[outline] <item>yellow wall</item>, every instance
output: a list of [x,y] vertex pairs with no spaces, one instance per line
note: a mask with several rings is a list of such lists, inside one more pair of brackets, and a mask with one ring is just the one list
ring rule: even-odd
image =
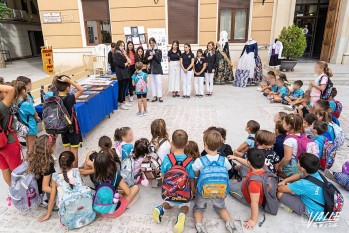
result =
[[46,24],[42,23],[42,28],[44,39],[47,43],[49,45],[56,49],[65,48],[80,48],[83,46],[82,42],[82,38],[80,24],[80,20],[78,8],[78,0],[38,0],[38,6],[39,6],[41,22],[43,22],[42,18],[42,14],[48,12],[60,12],[62,17],[62,23],[52,23]]
[[253,3],[252,17],[251,32],[251,37],[258,42],[259,45],[269,45],[270,43],[271,38],[270,37],[272,29],[272,18],[273,14],[274,0],[266,0],[263,6],[261,0],[254,0]]
[[133,0],[121,1],[109,0],[110,13],[112,32],[112,38],[114,42],[120,39],[125,40],[124,32],[122,27],[143,26],[145,27],[145,32],[147,32],[147,28],[166,28],[166,15],[165,0],[159,0],[158,4],[154,4],[154,0]]
[[205,45],[210,41],[217,41],[217,8],[218,0],[200,0],[199,13],[199,45]]

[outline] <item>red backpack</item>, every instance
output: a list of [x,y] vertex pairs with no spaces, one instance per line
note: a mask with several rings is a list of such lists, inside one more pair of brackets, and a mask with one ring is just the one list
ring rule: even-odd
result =
[[340,116],[342,111],[343,107],[342,103],[336,100],[334,101],[336,104],[336,109],[333,110],[332,115],[336,117],[338,120]]
[[164,201],[167,201],[183,203],[188,203],[191,199],[191,184],[189,174],[186,167],[191,163],[192,159],[188,157],[182,162],[177,161],[174,154],[169,154],[168,157],[170,161],[172,166],[167,172],[164,177],[162,188],[162,197]]

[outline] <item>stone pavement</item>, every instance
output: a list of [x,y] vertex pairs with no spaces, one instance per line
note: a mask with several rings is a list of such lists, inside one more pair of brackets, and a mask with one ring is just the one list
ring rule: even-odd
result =
[[[84,146],[80,150],[80,164],[82,164],[86,153],[92,149],[97,149],[98,137],[105,135],[112,137],[115,129],[124,126],[130,126],[134,131],[135,139],[142,137],[150,138],[150,123],[156,118],[165,118],[170,136],[175,129],[181,128],[187,131],[190,139],[198,142],[201,150],[203,148],[202,133],[207,127],[214,125],[223,127],[227,129],[227,142],[235,149],[247,136],[244,130],[247,121],[251,119],[257,120],[261,125],[261,129],[273,130],[273,114],[283,108],[277,104],[270,104],[260,93],[256,91],[256,87],[250,87],[245,89],[235,88],[230,85],[214,87],[214,96],[199,99],[193,97],[189,100],[184,100],[168,96],[164,97],[164,103],[149,103],[149,115],[145,117],[136,117],[136,104],[128,111],[119,110],[99,124],[84,140]],[[161,204],[160,190],[149,187],[142,187],[140,193],[140,200],[120,217],[116,219],[103,219],[99,217],[91,225],[76,231],[88,233],[97,232],[127,232],[131,233],[140,232],[146,233],[154,232],[158,233],[171,232],[179,209],[168,210],[161,225],[154,223],[151,218],[152,207]],[[42,207],[28,214],[21,214],[13,207],[8,207],[5,201],[7,189],[3,181],[0,181],[0,228],[0,232],[28,232],[32,233],[45,232],[63,232],[56,211],[48,222],[40,223],[35,219],[46,211]],[[317,229],[312,224],[308,229],[306,220],[292,213],[287,213],[280,208],[277,216],[266,215],[266,220],[262,227],[256,226],[254,232],[281,232],[286,233],[305,232],[310,233],[329,232],[330,228],[324,229]],[[225,232],[224,225],[210,204],[205,214],[204,223],[209,232]],[[226,199],[227,207],[233,217],[241,222],[249,217],[250,212],[249,208],[239,203],[230,196]],[[345,132],[349,133],[349,109],[345,106],[349,106],[349,99],[345,97],[349,90],[349,86],[338,86],[338,99],[343,102],[344,108],[341,119]],[[349,206],[346,204],[338,225],[333,231],[348,232],[349,218]],[[338,154],[334,168],[337,172],[344,161],[349,160],[347,143]],[[185,232],[195,232],[194,224],[191,210],[187,218]],[[349,200],[348,192],[341,190],[346,199]],[[56,155],[63,149],[58,146]],[[247,229],[242,232],[249,232]]]

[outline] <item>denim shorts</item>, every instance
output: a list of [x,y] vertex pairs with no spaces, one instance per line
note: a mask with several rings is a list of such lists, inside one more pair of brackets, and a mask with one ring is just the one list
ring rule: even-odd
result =
[[203,198],[199,195],[198,194],[195,198],[195,204],[193,208],[194,211],[205,211],[207,207],[207,202],[211,201],[213,205],[214,210],[218,213],[219,212],[224,209],[226,209],[225,203],[225,199],[221,198],[207,199]]

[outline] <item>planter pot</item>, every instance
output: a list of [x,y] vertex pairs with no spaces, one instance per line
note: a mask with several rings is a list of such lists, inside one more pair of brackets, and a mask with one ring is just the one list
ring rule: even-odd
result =
[[281,60],[280,71],[294,71],[294,67],[296,66],[297,62],[297,60]]

